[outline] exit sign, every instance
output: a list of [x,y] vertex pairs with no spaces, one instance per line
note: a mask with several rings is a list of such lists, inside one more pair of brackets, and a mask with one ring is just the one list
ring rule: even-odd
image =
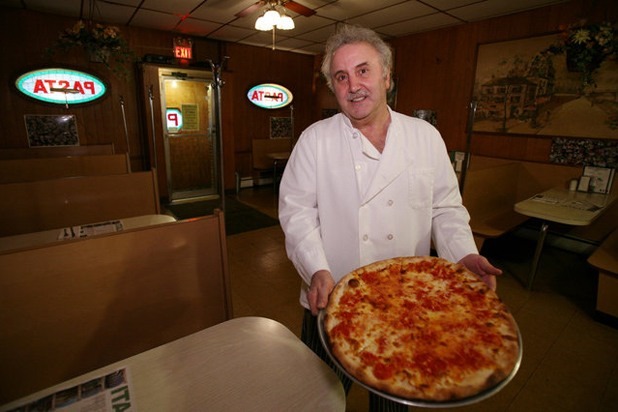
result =
[[192,40],[187,38],[177,37],[174,39],[174,43],[173,47],[174,53],[175,58],[182,60],[190,60],[193,58],[192,53]]

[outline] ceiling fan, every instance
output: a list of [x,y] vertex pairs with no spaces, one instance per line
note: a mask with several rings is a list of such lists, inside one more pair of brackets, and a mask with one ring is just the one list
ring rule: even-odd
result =
[[271,5],[273,7],[279,5],[284,7],[298,14],[308,17],[316,14],[316,11],[309,8],[303,5],[292,0],[261,0],[239,12],[234,15],[238,18],[247,16],[251,14],[260,8],[267,5]]

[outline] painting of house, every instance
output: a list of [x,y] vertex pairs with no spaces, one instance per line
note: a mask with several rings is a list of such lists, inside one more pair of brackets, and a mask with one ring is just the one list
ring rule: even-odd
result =
[[557,35],[548,35],[512,41],[479,45],[473,97],[477,104],[473,128],[474,132],[510,133],[515,134],[618,139],[618,61],[604,61],[595,74],[595,85],[582,87],[580,74],[568,70],[565,55],[547,55],[541,52],[556,41]]

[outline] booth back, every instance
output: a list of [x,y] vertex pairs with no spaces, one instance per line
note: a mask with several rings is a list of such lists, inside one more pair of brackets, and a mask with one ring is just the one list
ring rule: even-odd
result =
[[115,150],[113,144],[102,144],[99,145],[58,146],[25,148],[4,148],[0,149],[0,159],[38,158],[45,157],[62,157],[71,156],[94,155],[105,155],[114,154]]
[[0,405],[74,377],[230,319],[232,315],[223,214],[217,211],[212,216],[124,231],[77,240],[60,241],[52,245],[17,251],[0,253],[0,326]]
[[119,154],[115,155],[91,155],[64,157],[36,158],[0,160],[0,184],[24,182],[43,180],[66,177],[89,176],[119,174],[123,174],[130,173],[130,163],[128,154]]
[[7,236],[105,221],[143,215],[160,214],[160,203],[156,179],[156,173],[152,171],[117,175],[74,177],[17,183],[0,184],[0,236]]

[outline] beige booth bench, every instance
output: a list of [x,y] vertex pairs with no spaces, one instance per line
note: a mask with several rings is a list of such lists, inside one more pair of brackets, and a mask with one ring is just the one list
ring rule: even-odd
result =
[[[530,218],[513,211],[514,204],[528,198],[539,192],[556,187],[568,188],[570,180],[578,178],[584,168],[571,166],[510,160],[477,156],[472,156],[469,169],[467,171],[463,191],[463,202],[472,217],[470,222],[479,250],[485,239],[498,237],[516,228]],[[583,239],[598,244],[618,225],[618,201],[589,226],[561,228],[563,234]],[[613,190],[618,190],[615,181]]]
[[242,180],[248,180],[259,181],[259,179],[265,177],[272,178],[273,180],[277,179],[275,168],[275,160],[283,164],[288,159],[280,159],[278,160],[271,156],[274,154],[289,154],[292,149],[292,140],[289,138],[283,138],[273,139],[267,138],[265,139],[252,139],[252,146],[251,158],[252,166],[252,175],[247,177],[243,177],[237,174],[236,191],[239,192]]
[[23,148],[4,148],[0,149],[0,159],[4,160],[9,159],[29,158],[52,157],[80,156],[85,155],[106,155],[115,154],[114,144],[101,144],[99,145],[58,146],[43,147]]
[[605,314],[618,318],[618,230],[614,230],[599,246],[590,256],[588,259],[589,264],[596,268],[599,272],[599,276],[597,290],[597,296],[596,309]]
[[0,405],[106,365],[126,358],[230,319],[232,314],[223,213],[216,211],[214,215],[201,218],[144,227],[12,252],[0,252],[0,361],[2,372],[0,379]]
[[145,215],[160,214],[160,208],[156,171],[149,171],[115,175],[74,177],[27,182],[0,184],[0,236],[6,236],[72,226],[88,223]]
[[86,155],[80,156],[25,158],[5,160],[0,160],[0,184],[33,181],[75,176],[87,176],[102,175],[123,174],[130,173],[130,162],[128,154],[113,154],[111,155]]

